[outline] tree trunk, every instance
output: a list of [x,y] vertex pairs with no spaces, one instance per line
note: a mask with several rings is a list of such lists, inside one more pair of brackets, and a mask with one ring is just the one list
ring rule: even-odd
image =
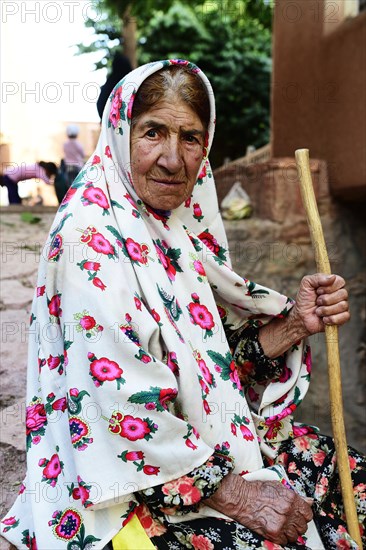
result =
[[136,21],[135,17],[131,16],[130,11],[130,5],[126,10],[123,16],[122,25],[122,31],[123,47],[124,53],[129,60],[133,69],[137,67],[137,56]]

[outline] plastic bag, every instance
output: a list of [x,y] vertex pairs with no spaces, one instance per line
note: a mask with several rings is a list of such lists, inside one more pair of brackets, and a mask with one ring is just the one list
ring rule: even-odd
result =
[[251,202],[250,198],[246,192],[242,187],[240,181],[234,183],[228,193],[224,198],[221,203],[222,217],[228,220],[235,220],[247,218],[251,216],[253,211]]

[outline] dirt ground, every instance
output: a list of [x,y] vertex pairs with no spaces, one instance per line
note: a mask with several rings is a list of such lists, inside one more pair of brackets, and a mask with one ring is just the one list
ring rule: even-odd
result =
[[[1,324],[0,400],[1,420],[0,443],[0,480],[1,494],[0,517],[3,517],[14,501],[25,473],[25,444],[26,376],[28,325],[31,304],[36,280],[41,248],[45,242],[56,208],[50,208],[32,212],[33,218],[29,217],[28,221],[22,220],[22,213],[11,208],[1,211],[0,226],[1,254],[0,320]],[[0,550],[8,550],[9,546],[5,539],[0,539]]]

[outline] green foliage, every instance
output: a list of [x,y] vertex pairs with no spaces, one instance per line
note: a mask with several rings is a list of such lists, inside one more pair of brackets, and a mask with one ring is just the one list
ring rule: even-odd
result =
[[31,224],[35,224],[40,222],[41,220],[41,218],[34,215],[33,213],[25,211],[21,213],[21,217],[20,215],[22,221]]
[[248,16],[244,9],[244,3],[235,3],[236,9],[226,11],[222,9],[208,9],[214,2],[193,8],[176,1],[167,12],[156,12],[140,35],[139,63],[170,57],[188,58],[193,61],[206,73],[212,84],[216,99],[217,117],[217,126],[213,149],[210,156],[213,165],[220,165],[225,157],[236,158],[244,155],[248,145],[261,146],[268,142],[269,136],[270,77],[271,71],[271,32],[259,19]]
[[93,28],[95,32],[96,38],[91,44],[86,46],[82,43],[77,44],[78,51],[77,55],[99,51],[102,51],[104,55],[100,61],[95,64],[95,69],[98,70],[110,66],[113,55],[116,49],[120,49],[121,29],[121,20],[117,13],[108,10],[106,4],[106,0],[96,0],[93,4],[96,14],[94,18],[89,17],[85,22],[85,26],[89,28]]
[[98,0],[100,8],[108,8],[109,14],[104,21],[93,23],[97,33],[103,32],[97,48],[108,48],[108,37],[114,39],[120,30],[116,23],[116,13],[120,18],[130,4],[132,15],[136,16],[138,31],[138,60],[140,64],[159,59],[179,57],[193,61],[206,73],[212,84],[216,98],[217,118],[216,136],[210,158],[214,166],[220,165],[226,156],[233,159],[244,155],[248,145],[260,147],[269,141],[269,116],[271,60],[271,6],[264,0],[224,0],[218,1],[170,0]]
[[[117,14],[121,19],[129,7],[130,9],[130,14],[138,18],[140,22],[146,23],[154,12],[159,10],[168,11],[172,4],[172,0],[97,0],[103,5],[112,13]],[[191,4],[192,6],[202,2],[195,0],[185,0],[185,4]]]

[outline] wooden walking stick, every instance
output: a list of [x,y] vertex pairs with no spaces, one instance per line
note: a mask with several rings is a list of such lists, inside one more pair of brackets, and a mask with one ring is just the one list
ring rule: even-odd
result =
[[[335,447],[337,455],[337,462],[344,506],[349,534],[362,550],[362,545],[350,471],[344,422],[338,338],[338,326],[325,326],[325,332],[327,351],[329,386],[331,418]],[[331,270],[321,223],[314,192],[310,170],[308,149],[298,149],[295,153],[302,197],[315,254],[316,263],[318,272],[331,274]]]

